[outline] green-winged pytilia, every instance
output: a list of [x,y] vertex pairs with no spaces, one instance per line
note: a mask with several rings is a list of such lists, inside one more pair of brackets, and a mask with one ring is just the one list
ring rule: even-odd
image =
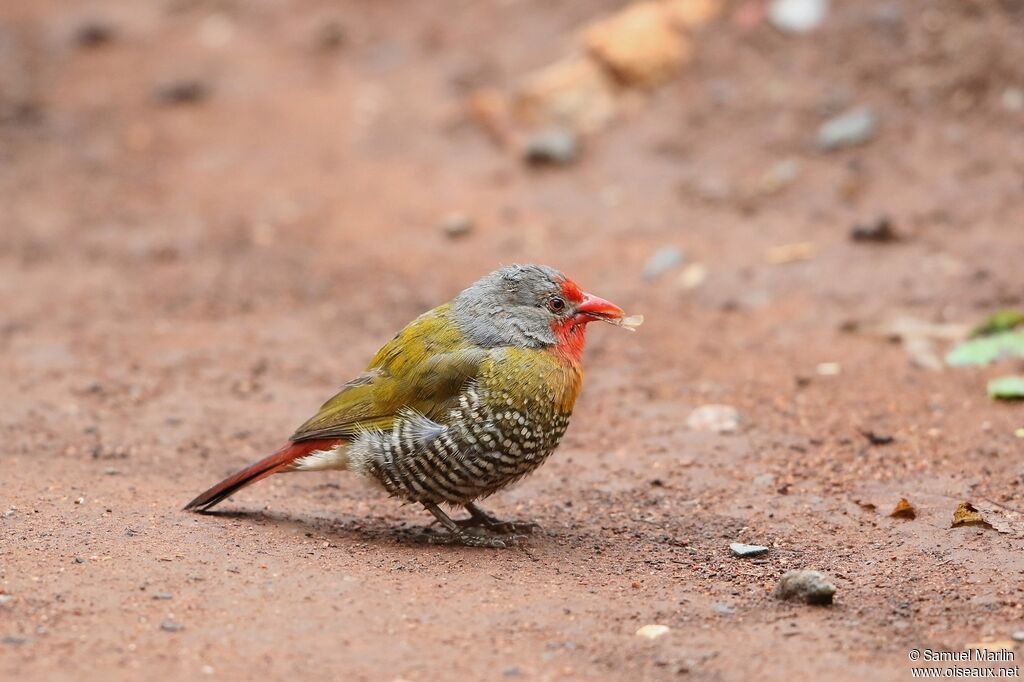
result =
[[[624,311],[610,302],[582,291],[575,282],[556,270],[542,265],[513,265],[488,274],[450,301],[416,318],[378,352],[365,371],[342,388],[275,453],[219,483],[190,502],[185,509],[204,512],[246,486],[274,473],[339,469],[353,471],[378,484],[394,497],[423,504],[449,532],[448,540],[478,546],[506,547],[510,536],[533,526],[499,521],[474,504],[535,470],[554,451],[567,427],[582,382],[581,360],[587,324],[598,319],[622,325]],[[468,509],[469,519],[453,520],[440,508],[441,504]]]

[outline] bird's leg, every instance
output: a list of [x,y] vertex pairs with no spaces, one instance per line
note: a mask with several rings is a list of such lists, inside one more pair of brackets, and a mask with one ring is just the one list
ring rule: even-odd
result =
[[452,519],[434,503],[424,502],[425,508],[433,514],[440,523],[447,530],[449,534],[438,536],[430,536],[428,541],[437,544],[461,544],[469,546],[500,548],[505,548],[509,546],[512,538],[503,538],[485,535],[477,535],[469,532]]
[[538,524],[526,521],[502,521],[479,507],[473,503],[466,503],[465,508],[470,514],[470,518],[454,522],[461,527],[477,527],[501,534],[528,534],[539,528]]

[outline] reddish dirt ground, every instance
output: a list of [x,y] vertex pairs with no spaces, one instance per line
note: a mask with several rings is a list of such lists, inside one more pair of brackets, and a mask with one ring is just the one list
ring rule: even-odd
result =
[[[680,76],[585,144],[584,158],[571,168],[531,172],[514,153],[497,149],[459,113],[469,84],[503,87],[565,53],[577,27],[621,2],[351,2],[10,2],[0,5],[0,420],[3,492],[0,498],[0,677],[7,679],[615,679],[908,679],[910,648],[957,650],[981,641],[1019,648],[1010,635],[1023,627],[1024,537],[981,527],[950,528],[951,512],[964,499],[1024,509],[1022,407],[986,399],[985,380],[1013,368],[931,371],[914,365],[900,345],[850,329],[905,316],[970,324],[997,308],[1024,305],[1024,115],[1007,89],[1024,86],[1024,8],[1019,1],[835,2],[822,29],[806,37],[783,36],[766,24],[743,28],[729,12],[699,34],[695,60]],[[216,480],[273,449],[403,324],[503,262],[547,262],[648,321],[636,335],[604,326],[590,329],[586,384],[564,445],[537,474],[487,502],[495,514],[536,519],[544,530],[510,551],[422,545],[410,533],[430,518],[341,473],[274,477],[242,492],[209,517],[182,513],[181,505]],[[825,154],[814,150],[815,131],[830,111],[860,104],[880,114],[878,134],[866,146]],[[831,608],[784,604],[770,595],[781,573],[794,567],[827,571],[840,588]],[[640,275],[650,254],[669,245],[708,267],[707,281],[691,291],[678,286],[678,269],[651,282]],[[705,403],[733,404],[744,418],[737,434],[699,433],[686,427],[689,411]],[[892,245],[853,243],[849,228],[887,214],[905,239]],[[155,102],[154,87],[196,77],[210,90],[199,102]],[[776,193],[746,191],[785,158],[800,164],[796,179]],[[812,259],[782,266],[765,260],[771,246],[806,241],[816,246]],[[115,27],[107,43],[82,48],[73,37],[94,16]],[[453,210],[474,217],[471,234],[449,240],[439,226]],[[729,556],[730,541],[771,545],[771,553],[750,561]],[[314,45],[334,16],[343,30],[337,47]],[[901,496],[917,506],[916,520],[888,518]],[[672,629],[654,641],[633,634],[652,622]],[[888,446],[868,443],[866,429],[894,437]],[[819,363],[840,363],[837,376],[816,373]]]

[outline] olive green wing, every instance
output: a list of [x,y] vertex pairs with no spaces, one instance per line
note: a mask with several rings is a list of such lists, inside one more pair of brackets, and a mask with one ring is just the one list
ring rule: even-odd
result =
[[452,321],[447,304],[424,314],[412,322],[379,351],[365,372],[345,386],[321,407],[318,413],[299,428],[292,437],[293,441],[330,438],[351,438],[366,429],[389,429],[400,409],[412,409],[434,420],[443,422],[451,408],[457,405],[458,397],[468,383],[477,377],[488,351],[468,344]]

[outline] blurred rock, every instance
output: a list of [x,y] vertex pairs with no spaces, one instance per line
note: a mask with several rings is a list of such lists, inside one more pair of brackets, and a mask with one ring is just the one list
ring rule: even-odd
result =
[[655,252],[646,262],[643,269],[643,278],[649,281],[653,281],[671,270],[681,265],[685,259],[685,254],[681,249],[674,247],[662,247]]
[[679,287],[684,290],[690,290],[699,287],[706,279],[708,275],[708,267],[702,263],[692,263],[684,268],[680,274],[678,280]]
[[674,78],[692,57],[692,47],[689,40],[676,23],[673,11],[663,2],[650,0],[629,5],[612,16],[592,23],[583,29],[582,42],[586,50],[604,65],[622,83],[632,87],[654,88]]
[[729,405],[715,404],[708,404],[696,408],[688,417],[686,423],[691,430],[698,431],[720,433],[733,433],[739,429],[740,415],[737,409]]
[[822,124],[817,134],[817,146],[824,151],[831,151],[863,144],[871,140],[875,134],[878,122],[878,117],[873,111],[865,107],[858,107],[830,119]]
[[769,248],[766,252],[766,259],[770,264],[779,265],[809,260],[815,256],[816,252],[816,248],[813,242],[797,242],[799,243],[785,244]]
[[864,224],[857,224],[852,227],[850,231],[850,239],[856,242],[866,242],[885,243],[898,241],[899,237],[892,226],[891,220],[887,216],[882,216],[872,222]]
[[775,28],[788,33],[808,33],[819,27],[827,15],[829,7],[829,0],[772,0],[768,9],[768,19]]
[[457,212],[447,215],[442,223],[442,231],[448,238],[455,239],[468,235],[474,229],[474,223],[470,217],[462,213]]
[[79,47],[88,49],[95,48],[106,45],[113,41],[116,36],[116,30],[113,25],[100,19],[89,19],[82,22],[74,31],[74,41]]
[[790,570],[784,574],[774,592],[776,598],[789,601],[798,601],[814,605],[826,605],[831,604],[837,588],[826,575],[818,571],[802,570]]
[[579,142],[578,137],[574,131],[564,128],[551,128],[534,133],[527,141],[524,152],[524,159],[531,165],[537,166],[554,165],[566,165],[575,161],[579,153]]
[[1018,112],[1024,109],[1024,89],[1016,87],[1007,87],[1001,95],[1001,103],[1004,109],[1013,112]]
[[795,159],[786,159],[776,163],[762,175],[754,189],[756,194],[762,196],[771,196],[779,193],[795,181],[799,175],[800,167],[799,161]]
[[605,126],[614,116],[617,110],[616,86],[604,69],[586,57],[573,57],[550,65],[532,74],[518,90],[513,107],[516,118],[529,125],[555,125],[569,127],[580,132],[594,132]]
[[329,17],[324,19],[316,27],[314,31],[313,43],[315,48],[320,51],[327,52],[331,52],[339,50],[347,45],[349,38],[348,32],[343,22],[336,17]]
[[635,632],[636,636],[648,639],[655,639],[668,633],[671,629],[667,626],[658,624],[649,624],[641,627]]
[[154,89],[153,96],[160,103],[168,105],[196,104],[206,99],[210,93],[209,85],[198,79],[180,79],[161,84]]

